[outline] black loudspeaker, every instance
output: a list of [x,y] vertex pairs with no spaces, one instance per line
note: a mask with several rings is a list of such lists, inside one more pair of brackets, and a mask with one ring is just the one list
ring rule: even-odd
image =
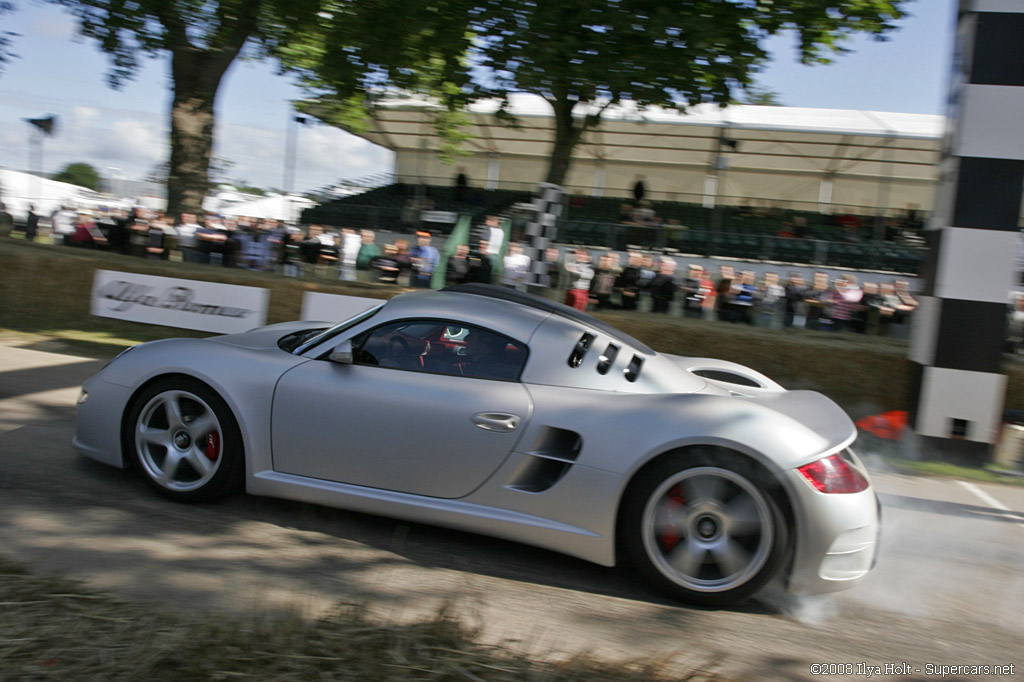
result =
[[34,119],[26,119],[28,123],[33,125],[47,135],[52,136],[56,128],[57,121],[57,117],[53,115],[50,115],[44,118]]

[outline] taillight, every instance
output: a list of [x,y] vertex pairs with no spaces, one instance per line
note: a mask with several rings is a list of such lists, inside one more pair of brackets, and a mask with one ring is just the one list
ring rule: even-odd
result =
[[823,493],[838,494],[856,493],[865,490],[869,485],[867,479],[857,470],[848,463],[841,455],[837,453],[803,466],[798,469],[805,478],[814,488]]

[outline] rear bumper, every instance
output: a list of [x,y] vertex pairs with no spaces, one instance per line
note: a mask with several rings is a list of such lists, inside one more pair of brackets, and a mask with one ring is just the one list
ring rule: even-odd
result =
[[795,469],[784,474],[791,492],[796,515],[794,550],[788,590],[795,594],[819,594],[847,589],[861,582],[874,566],[877,560],[881,522],[880,504],[872,486],[860,493],[844,494],[825,494],[813,489]]

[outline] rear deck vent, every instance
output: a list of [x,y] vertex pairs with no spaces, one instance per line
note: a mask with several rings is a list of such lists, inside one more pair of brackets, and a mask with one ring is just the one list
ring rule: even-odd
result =
[[598,374],[606,375],[617,357],[620,347],[610,342],[604,353],[600,356],[597,368]]
[[592,333],[584,333],[577,342],[570,355],[568,360],[568,364],[571,368],[575,368],[579,367],[588,351],[592,345],[595,337]]
[[695,375],[710,380],[742,386],[757,388],[764,388],[763,385],[748,377],[739,374],[724,370],[716,369],[698,369],[691,372]]
[[624,373],[625,378],[630,382],[635,382],[639,376],[643,363],[643,358],[635,354],[634,355],[628,366],[625,368]]

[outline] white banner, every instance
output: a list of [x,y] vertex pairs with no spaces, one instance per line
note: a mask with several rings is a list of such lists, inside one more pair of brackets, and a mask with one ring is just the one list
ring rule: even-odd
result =
[[458,213],[454,212],[440,211],[421,211],[420,216],[420,220],[424,222],[439,223],[455,223],[458,219]]
[[382,299],[339,295],[307,291],[303,297],[301,320],[307,321],[326,321],[334,323],[343,321],[384,302]]
[[91,314],[129,321],[220,333],[239,333],[266,324],[269,289],[102,270],[95,272],[91,303]]

